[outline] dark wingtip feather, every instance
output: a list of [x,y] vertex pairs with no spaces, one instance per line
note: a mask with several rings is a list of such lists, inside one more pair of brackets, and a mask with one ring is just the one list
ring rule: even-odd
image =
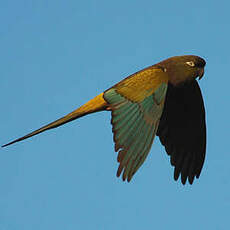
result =
[[176,171],[176,169],[174,169],[174,180],[177,181],[179,177],[180,173],[181,172]]
[[128,177],[127,182],[130,182],[132,178],[133,177]]
[[176,181],[179,177],[181,173],[181,169],[183,164],[184,156],[181,152],[179,156],[178,156],[176,165],[174,171],[174,178]]
[[117,174],[117,177],[121,177],[120,176],[123,170],[123,167],[121,163],[120,164],[118,168],[116,176]]
[[186,157],[185,157],[181,171],[181,178],[182,184],[185,184],[187,180],[189,171],[190,161],[190,153],[187,153]]
[[122,179],[124,182],[126,179],[125,175],[124,174],[123,172]]
[[183,177],[181,175],[181,181],[184,186],[186,184],[187,176]]
[[189,182],[192,186],[194,179],[195,175],[191,175],[193,176],[189,176],[188,179]]
[[187,175],[181,175],[181,182],[184,186],[186,183],[187,179]]

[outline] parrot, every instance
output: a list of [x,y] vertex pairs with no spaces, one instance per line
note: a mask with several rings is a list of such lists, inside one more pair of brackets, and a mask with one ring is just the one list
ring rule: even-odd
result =
[[206,123],[204,103],[197,78],[201,79],[204,74],[205,60],[199,56],[191,55],[184,55],[171,57],[151,66],[143,69],[129,76],[65,116],[26,135],[1,146],[4,147],[31,137],[47,130],[52,129],[84,116],[95,112],[106,111],[111,112],[111,119],[113,138],[115,145],[115,152],[118,152],[117,159],[119,164],[117,172],[117,178],[121,175],[123,180],[130,182],[134,175],[142,165],[146,159],[149,153],[155,137],[158,136],[167,153],[170,157],[170,162],[174,169],[174,181],[181,177],[181,183],[184,185],[188,179],[189,184],[193,184],[194,178],[199,178],[204,163],[206,151]]

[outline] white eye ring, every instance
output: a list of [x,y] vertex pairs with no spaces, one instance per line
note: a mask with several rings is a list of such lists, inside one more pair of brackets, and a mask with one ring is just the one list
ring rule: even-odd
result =
[[185,63],[192,67],[196,66],[194,65],[196,64],[192,61],[189,61]]

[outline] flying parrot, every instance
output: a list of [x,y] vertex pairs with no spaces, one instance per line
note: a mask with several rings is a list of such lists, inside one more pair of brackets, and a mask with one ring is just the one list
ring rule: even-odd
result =
[[171,163],[174,167],[174,179],[177,180],[181,174],[181,183],[185,185],[187,178],[191,185],[195,177],[199,178],[204,163],[206,148],[206,133],[205,110],[201,92],[198,84],[195,78],[201,79],[204,73],[204,68],[206,63],[204,59],[200,57],[192,55],[183,55],[169,58],[158,63],[133,74],[118,83],[97,96],[69,114],[22,137],[2,146],[4,147],[31,137],[47,130],[52,129],[91,113],[102,111],[111,111],[112,116],[111,120],[115,151],[118,152],[117,160],[119,164],[117,172],[118,178],[122,173],[122,179],[129,182],[148,156],[150,150],[155,136],[159,136],[161,142],[170,158]]

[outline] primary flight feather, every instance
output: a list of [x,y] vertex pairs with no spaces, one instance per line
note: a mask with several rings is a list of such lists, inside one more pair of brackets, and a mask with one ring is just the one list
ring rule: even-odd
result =
[[206,148],[206,129],[204,104],[199,86],[196,80],[197,77],[202,78],[204,72],[205,60],[200,57],[192,55],[185,55],[172,57],[140,71],[128,77],[69,114],[35,131],[2,146],[3,147],[7,146],[33,136],[50,129],[54,128],[88,114],[100,111],[111,111],[112,115],[111,123],[115,145],[115,151],[119,153],[117,158],[119,165],[117,172],[117,176],[122,175],[123,180],[130,181],[136,172],[144,162],[151,148],[155,136],[158,135],[162,144],[164,145],[167,153],[171,158],[171,164],[175,167],[174,172],[174,179],[177,180],[181,175],[181,182],[185,185],[187,178],[191,185],[195,177],[199,178],[204,163]]

